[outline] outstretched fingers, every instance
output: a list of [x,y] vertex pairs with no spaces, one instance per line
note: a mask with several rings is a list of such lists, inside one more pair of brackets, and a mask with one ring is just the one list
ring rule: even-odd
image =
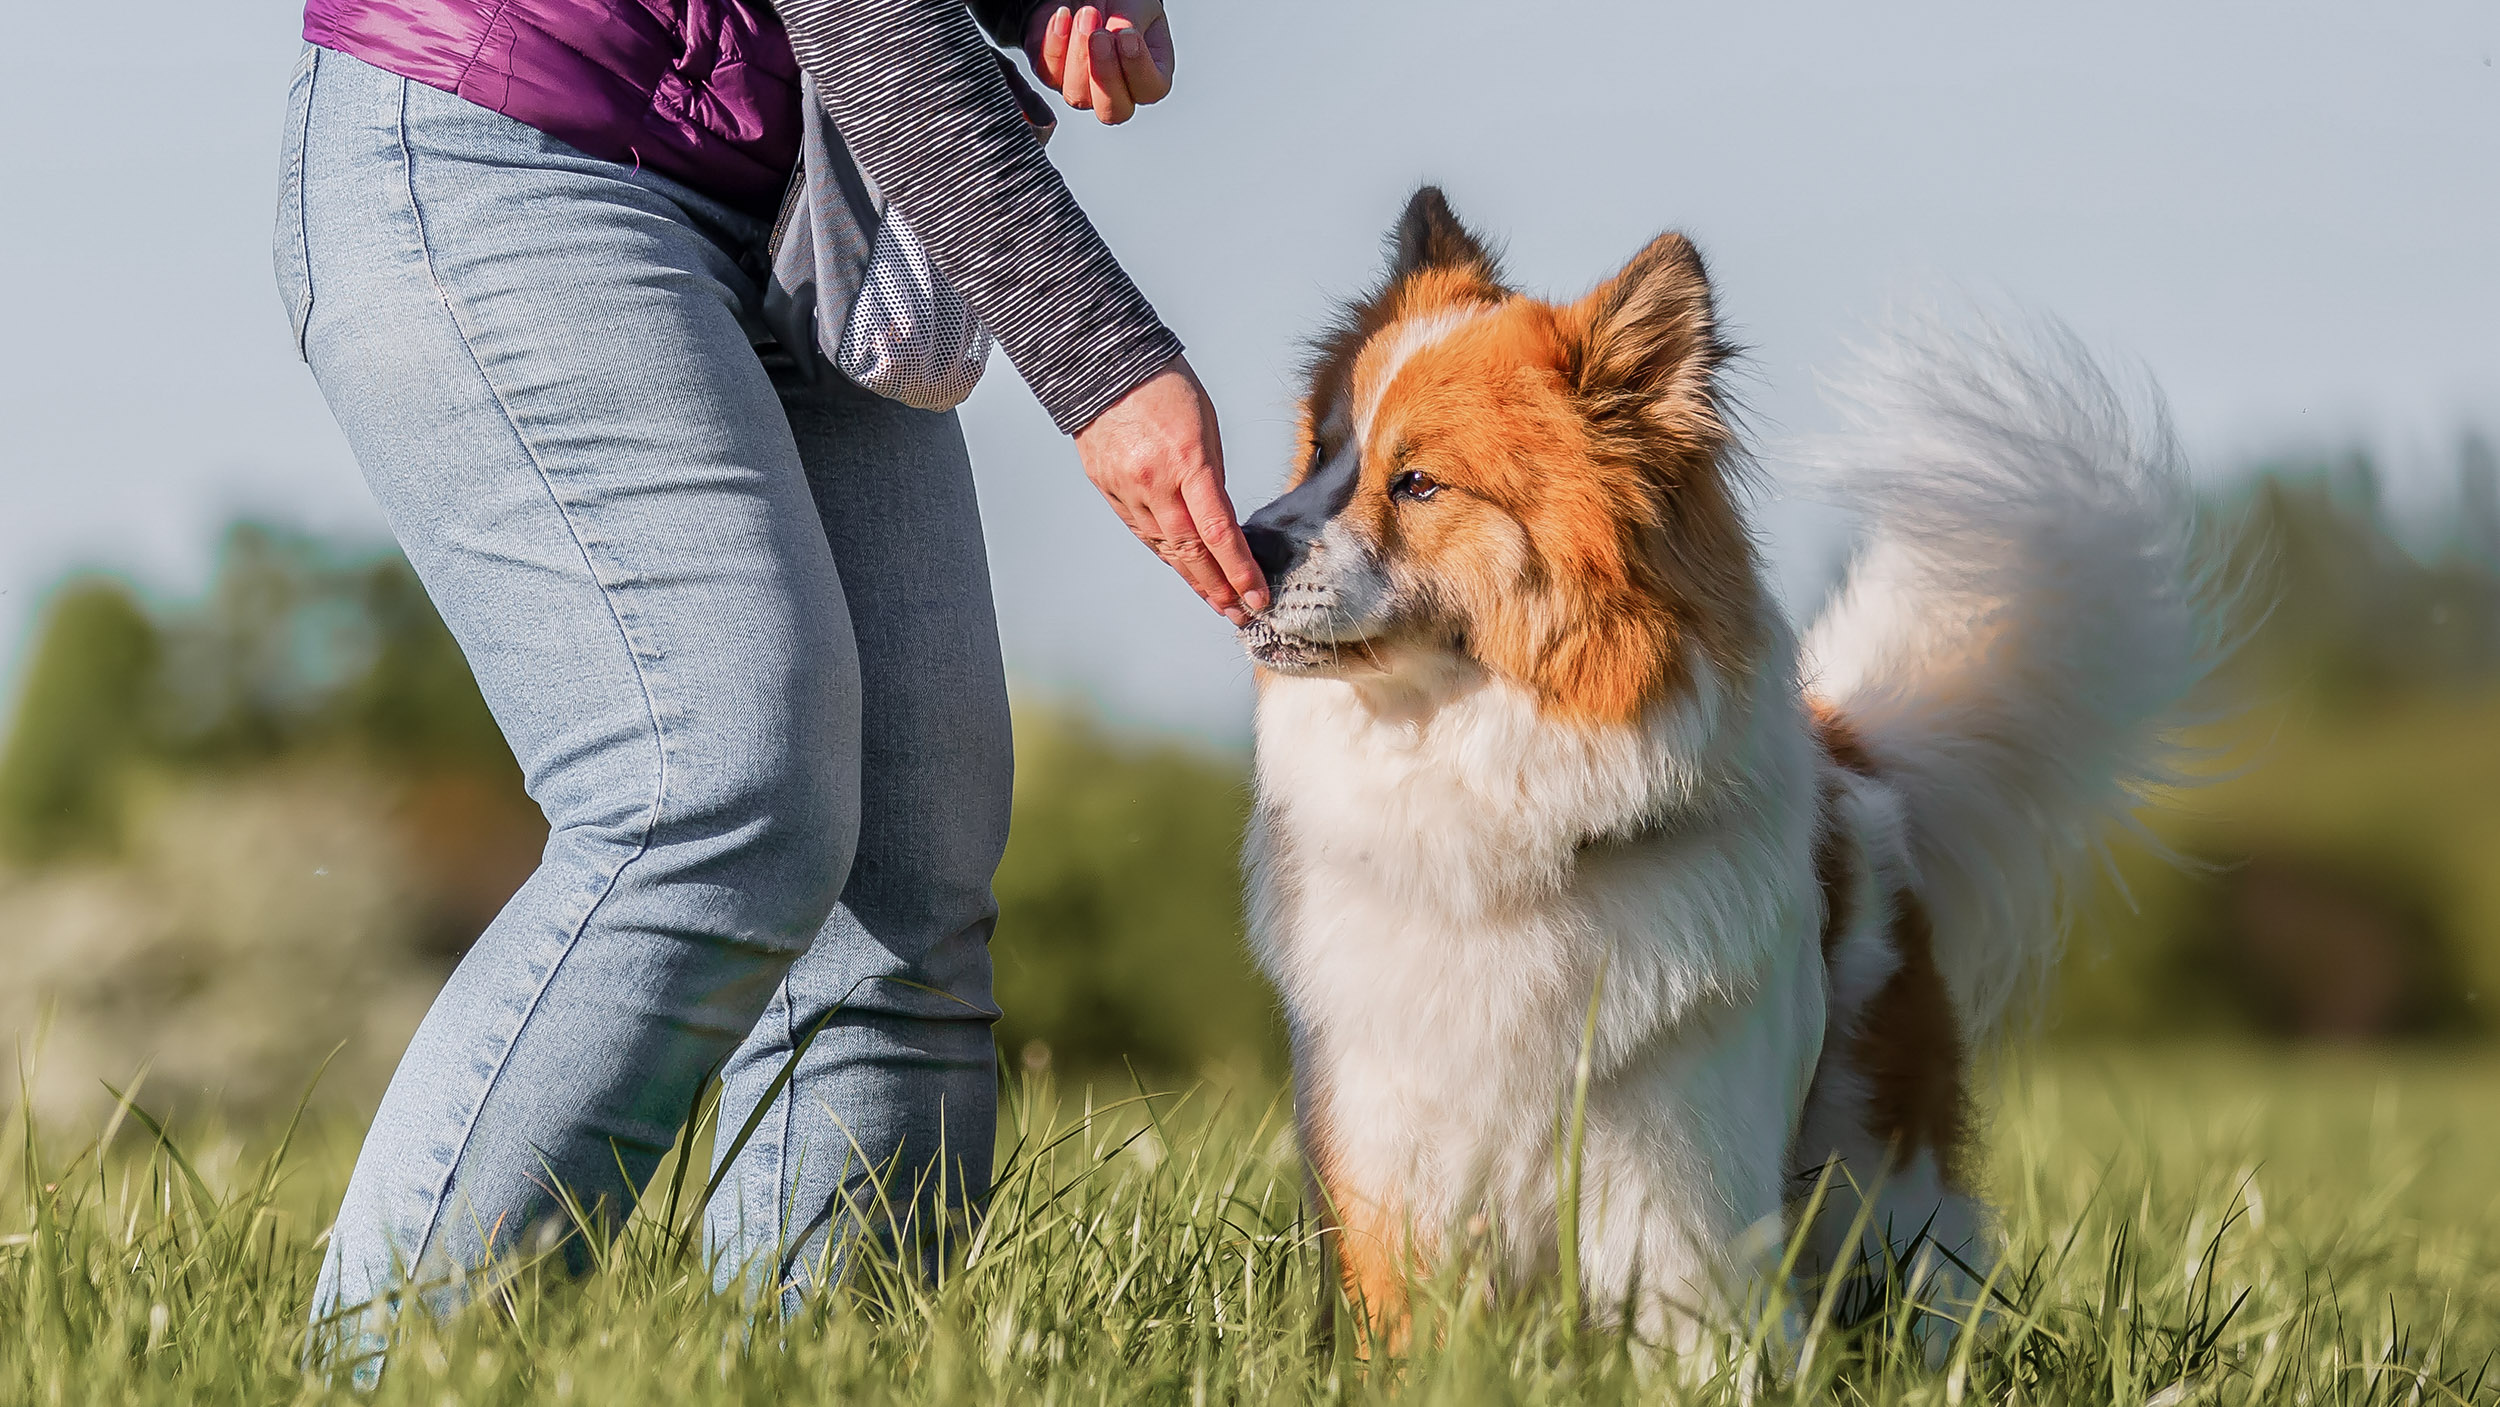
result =
[[1220,477],[1212,472],[1187,476],[1180,485],[1180,496],[1201,541],[1235,597],[1250,613],[1264,612],[1269,604],[1264,572],[1257,562],[1238,523],[1234,509]]
[[1176,493],[1130,496],[1098,484],[1098,490],[1133,536],[1176,572],[1196,594],[1238,626],[1249,618],[1210,549],[1206,547],[1184,502]]
[[1177,492],[1166,492],[1151,506],[1154,528],[1153,536],[1142,536],[1148,546],[1189,584],[1209,605],[1237,626],[1247,623],[1249,616],[1186,503]]
[[1184,357],[1176,356],[1097,415],[1073,437],[1088,477],[1133,533],[1181,576],[1194,592],[1238,625],[1246,622],[1250,611],[1265,608],[1264,582],[1223,489],[1223,452],[1215,408]]

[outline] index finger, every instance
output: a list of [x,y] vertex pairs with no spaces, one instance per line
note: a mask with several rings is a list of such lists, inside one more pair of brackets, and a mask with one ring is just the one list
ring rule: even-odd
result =
[[1063,100],[1072,108],[1090,107],[1093,87],[1091,36],[1101,22],[1101,12],[1096,6],[1088,5],[1076,10],[1071,17],[1059,80]]
[[1211,607],[1237,625],[1247,622],[1247,613],[1212,551],[1195,528],[1192,509],[1179,494],[1170,492],[1148,507],[1156,529],[1148,545]]
[[1054,9],[1046,23],[1039,46],[1028,54],[1036,75],[1047,87],[1063,90],[1068,59],[1068,42],[1074,25],[1074,10],[1063,3]]
[[1206,547],[1245,608],[1255,613],[1266,610],[1269,604],[1264,570],[1259,566],[1239,526],[1231,502],[1220,481],[1211,474],[1190,476],[1181,483],[1181,497],[1195,524],[1200,542]]

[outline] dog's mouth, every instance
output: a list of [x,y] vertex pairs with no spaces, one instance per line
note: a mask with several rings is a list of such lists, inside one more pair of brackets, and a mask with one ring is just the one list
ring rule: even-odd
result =
[[1237,635],[1247,656],[1261,667],[1285,673],[1322,673],[1334,666],[1342,655],[1342,647],[1336,643],[1311,640],[1278,628],[1264,615],[1238,628]]

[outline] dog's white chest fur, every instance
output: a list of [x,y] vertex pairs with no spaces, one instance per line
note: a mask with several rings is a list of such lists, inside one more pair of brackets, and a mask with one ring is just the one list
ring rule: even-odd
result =
[[1288,1008],[1308,1135],[1333,1195],[1363,1200],[1422,1249],[1463,1231],[1492,1236],[1498,1263],[1524,1273],[1550,1263],[1557,1132],[1592,995],[1602,979],[1584,1157],[1591,1287],[1691,1285],[1747,1226],[1779,1212],[1777,1178],[1819,1049],[1824,1011],[1813,862],[1813,757],[1785,675],[1725,704],[1711,687],[1637,728],[1596,730],[1544,720],[1524,692],[1495,680],[1463,681],[1411,715],[1341,679],[1272,679],[1260,702],[1259,814],[1251,844],[1254,945]]

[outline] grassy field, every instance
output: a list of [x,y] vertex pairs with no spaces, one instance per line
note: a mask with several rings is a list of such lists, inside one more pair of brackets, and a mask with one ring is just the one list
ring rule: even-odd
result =
[[[412,1403],[1519,1402],[1737,1401],[2143,1403],[2500,1403],[2500,1162],[2500,1063],[2487,1054],[2403,1056],[2192,1048],[2060,1053],[2025,1062],[2000,1082],[1991,1171],[2016,1273],[2001,1286],[2010,1307],[1950,1360],[1931,1368],[1888,1321],[1751,1352],[1754,1369],[1702,1384],[1605,1334],[1579,1333],[1553,1298],[1489,1307],[1463,1296],[1440,1297],[1440,1331],[1403,1362],[1365,1362],[1323,1328],[1323,1270],[1298,1209],[1298,1179],[1279,1104],[1203,1091],[1147,1104],[1027,1088],[1015,1102],[994,1214],[930,1286],[862,1257],[849,1286],[795,1319],[752,1322],[712,1295],[665,1214],[667,1170],[599,1273],[571,1282],[522,1266],[449,1324],[406,1322],[375,1401]],[[8,1133],[16,1167],[0,1175],[0,1403],[353,1401],[297,1367],[320,1236],[359,1131],[342,1125],[242,1140],[207,1128],[164,1141],[135,1113],[112,1131],[25,1130],[21,1112]],[[1755,1346],[1737,1325],[1732,1357]]]

